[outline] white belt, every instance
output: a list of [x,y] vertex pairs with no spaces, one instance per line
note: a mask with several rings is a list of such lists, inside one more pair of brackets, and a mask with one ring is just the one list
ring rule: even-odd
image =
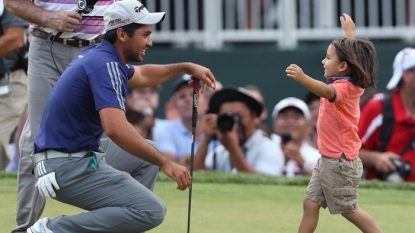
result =
[[57,158],[61,158],[65,157],[69,158],[74,157],[80,158],[85,156],[88,152],[85,151],[81,152],[73,153],[69,153],[61,152],[53,150],[46,150],[48,151],[43,151],[39,153],[32,155],[31,158],[34,164],[35,164],[40,161],[47,159]]

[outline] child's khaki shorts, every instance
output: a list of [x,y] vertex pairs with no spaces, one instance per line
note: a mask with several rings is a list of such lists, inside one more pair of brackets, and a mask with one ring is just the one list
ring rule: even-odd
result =
[[335,159],[323,156],[321,156],[314,171],[306,192],[305,198],[311,200],[324,208],[328,207],[331,214],[353,213],[359,210],[358,201],[358,193],[357,189],[363,172],[363,166],[359,157],[351,161],[346,160],[344,153],[340,159]]

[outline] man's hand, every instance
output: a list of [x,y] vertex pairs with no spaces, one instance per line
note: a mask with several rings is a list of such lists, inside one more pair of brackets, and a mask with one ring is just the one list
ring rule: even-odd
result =
[[353,39],[354,38],[354,34],[355,24],[352,19],[349,15],[344,13],[343,16],[340,16],[340,19],[342,27],[345,33],[347,38]]
[[41,196],[47,199],[51,199],[52,197],[56,197],[56,192],[55,194],[54,188],[57,190],[61,189],[57,183],[55,176],[55,172],[51,172],[38,178],[38,180],[35,186],[36,187],[37,187]]
[[292,64],[286,68],[286,70],[287,76],[293,79],[298,82],[301,82],[305,77],[305,75],[301,68],[297,65],[296,64]]
[[390,152],[383,152],[385,153],[380,153],[375,163],[375,168],[378,172],[383,173],[391,173],[397,170],[395,165],[391,162],[391,158],[399,158],[400,156],[394,153]]
[[160,170],[169,177],[176,181],[178,186],[176,188],[182,191],[186,190],[186,188],[190,188],[192,179],[189,172],[187,168],[178,164],[168,160],[164,165],[160,167]]
[[[211,71],[207,68],[193,63],[189,63],[188,66],[189,71],[186,73],[202,81],[203,83],[202,87],[201,88],[201,93],[204,93],[205,90],[207,85],[213,89],[215,89],[216,88],[215,83],[215,78]],[[190,84],[194,81],[190,80],[189,83]]]
[[215,114],[206,114],[204,118],[203,133],[204,136],[206,140],[207,140],[210,142],[216,134],[217,130],[217,115]]
[[235,124],[231,131],[225,132],[218,132],[218,139],[221,143],[228,151],[232,151],[232,147],[233,148],[237,147],[238,149],[240,147],[239,143],[239,139],[236,125]]
[[60,10],[62,11],[49,12],[48,14],[49,20],[47,21],[48,23],[49,24],[44,26],[49,27],[60,32],[72,32],[79,23],[82,18],[82,17],[78,12],[74,11],[64,11]]
[[303,167],[304,163],[304,159],[302,158],[300,150],[301,146],[302,145],[293,141],[290,141],[286,143],[285,144],[281,143],[281,148],[283,152],[286,159],[286,161],[291,160],[291,159],[296,161],[300,167]]

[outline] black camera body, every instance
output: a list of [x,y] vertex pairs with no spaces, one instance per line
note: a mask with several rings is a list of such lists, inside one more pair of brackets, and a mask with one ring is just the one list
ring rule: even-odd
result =
[[225,112],[225,113],[218,116],[217,121],[217,125],[218,129],[222,132],[226,132],[231,131],[235,123],[240,124],[240,117],[230,112]]
[[290,134],[282,134],[281,139],[283,144],[285,144],[292,140],[292,138]]
[[402,178],[404,178],[412,174],[412,170],[411,165],[410,163],[406,161],[402,161],[398,158],[390,158],[390,159],[393,165],[394,164],[397,169],[397,171]]

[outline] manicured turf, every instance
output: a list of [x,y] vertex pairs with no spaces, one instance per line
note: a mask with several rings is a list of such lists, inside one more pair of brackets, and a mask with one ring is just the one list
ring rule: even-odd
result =
[[[195,182],[193,188],[191,219],[191,232],[200,233],[224,232],[229,233],[284,232],[296,232],[302,215],[302,202],[306,186],[266,185],[223,183],[201,183]],[[415,204],[414,191],[408,190],[384,189],[374,189],[360,188],[360,206],[374,218],[384,232],[394,233],[399,232],[406,233],[415,231]],[[187,228],[188,191],[183,192],[176,190],[173,182],[162,181],[156,184],[155,193],[165,201],[168,211],[165,221],[157,228],[149,232],[156,233],[185,233]],[[0,178],[0,232],[9,232],[15,226],[16,182],[15,178]],[[361,232],[339,215],[332,216],[325,210],[321,210],[320,221],[316,232],[324,233],[335,232],[340,233]],[[53,217],[63,214],[69,215],[78,213],[82,210],[53,201],[48,201],[44,216]]]

